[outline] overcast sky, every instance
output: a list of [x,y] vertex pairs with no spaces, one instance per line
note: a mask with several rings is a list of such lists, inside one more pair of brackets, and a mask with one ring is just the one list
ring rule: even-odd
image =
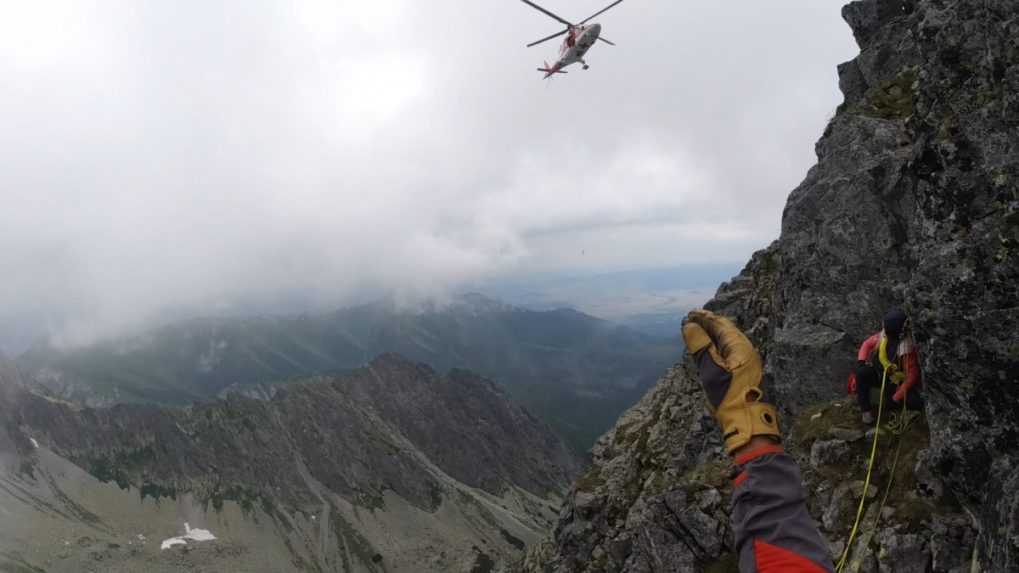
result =
[[[595,272],[709,261],[741,261],[777,236],[784,199],[814,161],[813,145],[840,101],[835,66],[858,52],[840,15],[841,0],[721,1],[628,0],[599,18],[603,34],[619,47],[598,44],[587,55],[591,67],[543,82],[535,65],[555,59],[557,42],[527,49],[524,44],[557,31],[560,25],[517,0],[99,1],[0,0],[0,345],[30,330],[46,329],[64,342],[82,342],[138,323],[168,310],[212,309],[241,304],[271,306],[300,292],[309,305],[337,306],[364,292],[430,295],[486,279],[547,271]],[[609,0],[545,0],[548,8],[575,22],[600,9]]]

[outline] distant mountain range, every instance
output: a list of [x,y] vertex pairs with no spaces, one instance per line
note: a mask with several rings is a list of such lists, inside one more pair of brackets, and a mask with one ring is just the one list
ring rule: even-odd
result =
[[509,305],[478,295],[463,295],[446,304],[410,309],[388,302],[363,305],[325,314],[283,318],[275,317],[192,319],[135,335],[66,351],[40,343],[16,359],[20,368],[58,397],[95,405],[136,401],[180,406],[236,392],[259,392],[261,387],[319,373],[347,371],[362,366],[379,354],[394,352],[444,371],[464,367],[505,385],[515,399],[552,425],[575,449],[584,450],[654,383],[660,372],[680,357],[683,349],[677,340],[650,335],[569,309],[535,311]]
[[346,374],[314,377],[273,388],[272,396],[261,400],[239,395],[182,408],[124,403],[109,408],[85,408],[39,393],[0,358],[0,571],[24,572],[133,571],[343,571],[368,573],[479,572],[520,557],[525,544],[537,540],[554,518],[556,505],[579,466],[577,456],[539,420],[508,399],[502,387],[462,369],[443,374],[390,353]]

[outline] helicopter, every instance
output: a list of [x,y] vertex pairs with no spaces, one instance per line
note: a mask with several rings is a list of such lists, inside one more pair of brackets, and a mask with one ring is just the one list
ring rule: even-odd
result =
[[563,68],[578,62],[582,64],[582,69],[586,70],[590,67],[584,59],[585,54],[598,40],[611,45],[617,45],[601,36],[601,25],[597,23],[586,24],[593,19],[624,1],[618,0],[578,23],[574,24],[529,0],[521,1],[565,25],[566,29],[526,45],[531,47],[566,34],[560,50],[559,58],[550,66],[547,62],[537,70],[545,73],[544,80],[556,74],[563,74],[567,73]]

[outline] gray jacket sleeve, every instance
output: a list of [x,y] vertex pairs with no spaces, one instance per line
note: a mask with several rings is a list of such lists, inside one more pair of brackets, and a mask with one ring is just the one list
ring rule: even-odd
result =
[[731,518],[741,573],[792,573],[805,572],[813,573],[834,572],[829,551],[806,507],[806,500],[799,469],[793,458],[784,452],[779,445],[758,449],[736,459],[738,473],[734,481]]

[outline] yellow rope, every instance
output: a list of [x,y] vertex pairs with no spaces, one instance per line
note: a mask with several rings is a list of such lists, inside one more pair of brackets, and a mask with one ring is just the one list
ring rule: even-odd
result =
[[900,417],[900,425],[897,430],[891,433],[898,435],[896,448],[885,492],[878,507],[878,510],[871,528],[875,530],[881,517],[881,513],[884,507],[892,487],[899,458],[904,434],[906,429],[906,420],[905,418],[907,410],[905,396],[902,401],[903,405]]
[[875,426],[875,430],[865,482],[853,527],[842,556],[836,568],[836,573],[842,573],[847,563],[848,556],[855,538],[865,505],[866,497],[871,479],[873,466],[876,454],[882,414],[883,413],[884,391],[887,379],[888,368],[886,367],[883,372],[878,411]]
[[[895,473],[900,456],[903,435],[908,426],[907,413],[907,402],[903,399],[901,412],[894,429],[889,428],[890,432],[898,437],[895,451],[887,485],[870,528],[873,532],[877,527],[884,507],[890,494],[894,480]],[[865,485],[851,535],[838,565],[836,569],[837,573],[842,573],[846,565],[852,542],[856,535],[871,477],[876,451],[877,438],[880,432],[881,414],[883,403],[885,378],[882,382],[881,400],[879,402],[879,411]]]

